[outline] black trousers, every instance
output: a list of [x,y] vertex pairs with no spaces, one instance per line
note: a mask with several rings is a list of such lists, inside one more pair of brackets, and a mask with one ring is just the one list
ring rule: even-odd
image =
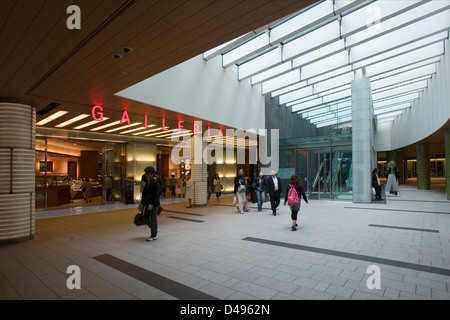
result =
[[280,202],[280,193],[277,189],[273,194],[270,194],[270,199],[272,212],[275,213],[276,213],[276,208],[279,206]]
[[376,199],[381,200],[381,186],[377,184],[374,184],[373,186],[375,189],[375,195]]
[[157,221],[157,216],[159,209],[160,206],[153,206],[152,210],[146,210],[145,213],[145,218],[147,219],[147,223],[150,229],[151,233],[151,237],[156,237],[157,235],[158,226]]

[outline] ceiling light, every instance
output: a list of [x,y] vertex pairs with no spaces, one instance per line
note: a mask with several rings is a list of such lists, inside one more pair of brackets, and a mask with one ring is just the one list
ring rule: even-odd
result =
[[[91,126],[99,123],[99,121],[94,120],[89,122],[88,122],[84,124],[78,126],[72,129],[78,130],[89,126]],[[104,117],[103,120],[104,121],[109,119],[108,117]]]
[[43,125],[44,125],[68,113],[68,111],[59,111],[42,120],[35,124],[40,126]]
[[90,116],[87,114],[82,114],[76,117],[59,124],[54,127],[56,127],[61,128],[69,125],[73,123],[81,120]]
[[118,120],[116,121],[99,127],[97,127],[89,130],[92,131],[97,131],[102,130],[109,127],[116,125],[119,125],[120,124],[120,120]]
[[[121,126],[121,127],[116,128],[105,131],[107,133],[115,132],[116,131],[122,130],[125,128]],[[134,123],[126,126],[129,128],[130,127],[134,127],[134,126],[142,124],[139,122],[135,123]]]

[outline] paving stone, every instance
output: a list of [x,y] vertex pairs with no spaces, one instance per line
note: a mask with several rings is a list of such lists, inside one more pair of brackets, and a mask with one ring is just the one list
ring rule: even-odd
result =
[[245,281],[241,281],[231,286],[231,288],[253,296],[265,300],[273,298],[278,292],[279,291],[274,290],[252,283]]
[[336,296],[338,296],[342,297],[346,299],[349,299],[352,295],[354,291],[355,290],[350,288],[339,286],[337,286],[333,284],[330,284],[326,290],[326,292]]

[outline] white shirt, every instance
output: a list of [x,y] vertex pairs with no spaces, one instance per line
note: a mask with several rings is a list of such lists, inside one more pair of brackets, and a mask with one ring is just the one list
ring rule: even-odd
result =
[[272,177],[274,185],[274,190],[278,190],[278,179],[275,175],[275,177]]

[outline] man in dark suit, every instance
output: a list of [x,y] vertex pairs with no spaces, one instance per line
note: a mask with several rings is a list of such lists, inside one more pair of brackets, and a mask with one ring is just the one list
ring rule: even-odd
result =
[[151,234],[147,241],[152,241],[158,239],[157,235],[158,229],[157,219],[157,215],[159,211],[160,203],[160,189],[161,187],[157,179],[154,178],[156,172],[153,167],[148,167],[144,169],[145,175],[148,181],[143,189],[141,198],[141,202],[144,207],[144,215],[150,229]]
[[267,184],[268,190],[267,188],[267,193],[270,197],[271,206],[273,215],[277,216],[276,215],[276,208],[279,206],[280,202],[280,196],[282,191],[281,180],[277,175],[276,177],[276,172],[275,170],[271,170],[271,175],[272,176],[267,179]]

